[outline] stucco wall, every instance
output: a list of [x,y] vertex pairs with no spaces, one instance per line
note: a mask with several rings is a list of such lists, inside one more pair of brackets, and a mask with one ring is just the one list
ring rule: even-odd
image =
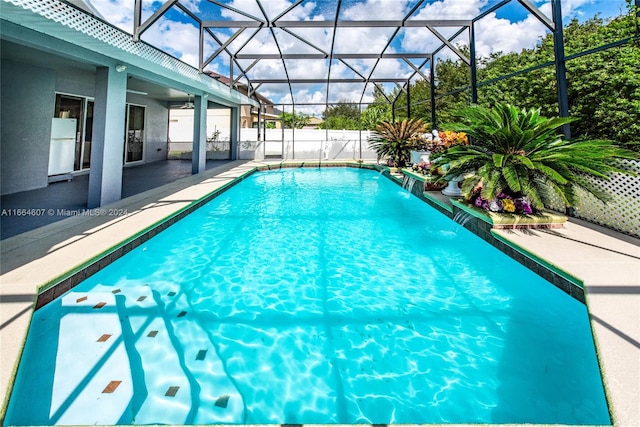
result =
[[[46,187],[48,183],[48,166],[51,122],[54,113],[56,92],[92,98],[95,93],[95,72],[71,67],[58,71],[17,62],[3,58],[1,65],[1,85],[2,101],[0,105],[1,122],[0,131],[0,157],[1,161],[0,194],[4,195]],[[146,110],[144,164],[167,159],[168,123],[168,108],[166,102],[134,94],[128,94],[127,102],[145,106]]]
[[[167,159],[168,109],[166,103],[145,96],[134,94],[127,94],[127,102],[146,107],[145,138],[145,144],[143,162],[148,163]],[[59,76],[56,85],[56,91],[70,94],[90,97],[94,97],[95,87],[95,73],[78,70],[70,70]]]
[[0,190],[2,195],[40,188],[47,186],[50,131],[54,105],[56,76],[53,70],[18,63],[3,59],[1,65],[1,86],[2,100],[0,108],[1,125],[0,130],[1,186]]
[[[92,98],[94,97],[95,89],[95,71],[83,70],[68,67],[57,73],[56,86],[55,88],[57,92],[74,95]],[[53,115],[53,105],[51,110]]]

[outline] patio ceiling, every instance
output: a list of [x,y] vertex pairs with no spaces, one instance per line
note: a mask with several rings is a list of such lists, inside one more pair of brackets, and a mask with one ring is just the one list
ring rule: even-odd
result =
[[[489,0],[478,16],[454,16],[456,11],[447,10],[439,15],[433,11],[431,0],[412,0],[403,10],[401,4],[392,1],[380,2],[380,10],[363,10],[356,15],[359,0],[296,0],[284,9],[279,9],[276,2],[265,0],[246,1],[243,9],[236,8],[227,0],[202,0],[195,6],[192,0],[168,0],[151,10],[143,7],[143,0],[135,0],[133,39],[154,43],[145,33],[164,20],[178,21],[196,27],[199,37],[188,42],[197,43],[199,55],[199,68],[201,72],[213,71],[228,75],[232,83],[247,85],[250,95],[259,89],[289,94],[282,105],[326,105],[340,101],[366,103],[376,87],[387,93],[395,87],[405,90],[409,83],[420,79],[429,81],[435,55],[443,52],[475,67],[473,39],[474,23],[486,15],[510,4],[525,9],[552,30],[555,24],[529,0]],[[309,94],[312,89],[317,96],[311,101],[299,94]],[[460,44],[469,47],[471,56],[459,50]],[[309,11],[313,9],[313,19],[309,20]]]

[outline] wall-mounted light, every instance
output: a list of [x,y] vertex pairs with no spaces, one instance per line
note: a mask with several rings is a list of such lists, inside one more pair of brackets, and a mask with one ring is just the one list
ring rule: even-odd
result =
[[205,99],[209,97],[209,94],[204,93],[206,94],[203,95],[203,99],[204,97]]
[[121,64],[117,64],[115,67],[115,70],[120,73],[120,72],[124,72],[127,68],[126,65]]

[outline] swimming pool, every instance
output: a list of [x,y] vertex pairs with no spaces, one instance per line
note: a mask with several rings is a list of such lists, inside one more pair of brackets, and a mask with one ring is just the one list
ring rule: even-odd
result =
[[256,173],[35,313],[4,424],[71,424],[344,423],[610,423],[585,306],[526,269],[374,171],[348,169],[297,169]]

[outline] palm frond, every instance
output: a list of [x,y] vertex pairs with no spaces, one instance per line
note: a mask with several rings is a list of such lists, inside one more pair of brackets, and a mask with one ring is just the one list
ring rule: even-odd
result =
[[[521,179],[520,175],[517,169],[514,165],[506,165],[502,170],[502,175],[505,180],[507,185],[512,192],[517,193],[521,192],[521,182],[520,184]],[[526,179],[526,175],[522,177]]]
[[564,117],[547,118],[540,115],[540,109],[522,110],[507,104],[497,104],[492,108],[475,105],[457,112],[458,123],[446,124],[444,128],[467,133],[472,141],[472,145],[449,148],[443,152],[436,164],[450,166],[445,176],[450,177],[464,172],[472,175],[462,184],[465,189],[482,185],[481,197],[489,199],[503,189],[529,196],[535,206],[539,208],[555,194],[567,206],[572,206],[577,196],[576,189],[581,189],[603,200],[605,195],[593,183],[593,179],[606,179],[613,173],[627,173],[619,163],[620,159],[639,159],[639,154],[617,146],[610,141],[596,140],[564,140],[561,128],[574,120]]

